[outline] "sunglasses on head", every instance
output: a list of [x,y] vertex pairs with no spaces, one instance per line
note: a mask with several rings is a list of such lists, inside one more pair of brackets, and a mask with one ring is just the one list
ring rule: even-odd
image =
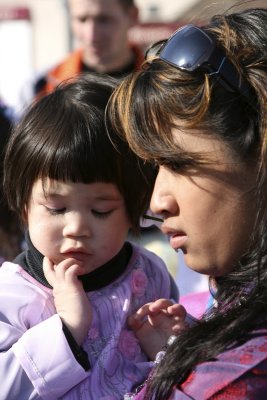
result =
[[218,48],[213,40],[205,31],[198,27],[190,24],[182,27],[177,30],[166,40],[158,42],[147,50],[146,55],[146,60],[151,56],[155,56],[176,68],[190,72],[201,71],[217,78],[222,85],[229,91],[237,91],[248,99],[250,96],[250,86],[244,81],[235,67],[220,48]]

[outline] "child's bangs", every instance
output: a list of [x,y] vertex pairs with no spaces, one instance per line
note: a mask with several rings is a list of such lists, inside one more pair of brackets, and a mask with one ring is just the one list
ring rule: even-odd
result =
[[[47,145],[41,158],[43,158],[43,166],[41,174],[43,178],[49,177],[49,178],[65,182],[67,181],[89,183],[99,181],[119,183],[120,175],[118,159],[119,155],[115,148],[113,149],[104,131],[103,117],[93,116],[99,119],[98,123],[92,123],[92,121],[84,120],[79,116],[79,125],[70,119],[67,123],[63,123],[60,130],[57,131],[57,135],[49,135],[53,143]],[[102,126],[102,130],[94,128]]]

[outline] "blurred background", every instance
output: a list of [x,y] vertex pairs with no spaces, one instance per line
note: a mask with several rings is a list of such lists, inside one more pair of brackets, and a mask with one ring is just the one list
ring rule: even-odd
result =
[[[7,106],[18,108],[22,107],[27,97],[27,81],[40,74],[59,61],[76,46],[75,42],[72,37],[68,21],[66,0],[0,0],[0,97]],[[180,25],[190,22],[200,23],[205,21],[214,13],[227,11],[231,7],[267,6],[267,0],[247,1],[225,0],[135,0],[139,10],[139,23],[129,31],[130,40],[144,48],[151,43],[167,36]]]

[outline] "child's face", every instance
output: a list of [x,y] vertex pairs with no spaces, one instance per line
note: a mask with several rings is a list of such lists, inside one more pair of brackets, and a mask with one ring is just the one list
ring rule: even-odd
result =
[[85,274],[99,267],[114,257],[121,249],[128,233],[130,222],[126,210],[124,200],[118,189],[114,184],[101,182],[88,184],[78,183],[65,183],[48,179],[45,185],[45,192],[44,194],[41,178],[34,183],[26,215],[30,237],[34,246],[44,255],[48,257],[56,264],[67,258],[75,258],[83,268]]

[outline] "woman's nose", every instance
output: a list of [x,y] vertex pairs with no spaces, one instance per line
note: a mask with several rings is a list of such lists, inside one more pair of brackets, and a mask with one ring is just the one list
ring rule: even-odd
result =
[[178,210],[178,205],[176,201],[175,197],[172,191],[173,186],[173,182],[170,182],[170,172],[166,171],[163,167],[160,167],[156,179],[153,192],[151,198],[150,207],[153,213],[160,215],[164,218],[168,217],[167,216],[176,214]]

